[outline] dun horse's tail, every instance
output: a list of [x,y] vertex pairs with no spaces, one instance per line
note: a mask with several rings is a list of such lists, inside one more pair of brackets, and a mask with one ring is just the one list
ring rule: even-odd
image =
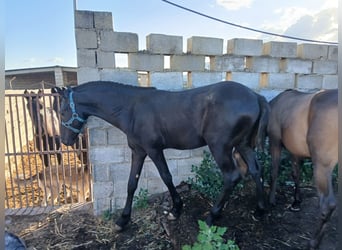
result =
[[254,145],[259,149],[264,149],[265,141],[266,137],[266,133],[270,110],[270,108],[269,104],[264,96],[258,95],[259,106],[260,108],[260,113],[255,135],[254,140]]

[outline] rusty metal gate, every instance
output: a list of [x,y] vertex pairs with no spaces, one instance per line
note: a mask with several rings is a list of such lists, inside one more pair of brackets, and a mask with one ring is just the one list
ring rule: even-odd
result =
[[5,91],[5,176],[6,180],[5,185],[5,209],[11,209],[26,208],[33,207],[58,206],[63,204],[91,201],[91,167],[88,156],[88,133],[87,128],[80,137],[78,141],[73,147],[68,147],[60,142],[59,129],[59,99],[58,94],[45,90],[41,91],[34,90],[27,92],[17,90]]

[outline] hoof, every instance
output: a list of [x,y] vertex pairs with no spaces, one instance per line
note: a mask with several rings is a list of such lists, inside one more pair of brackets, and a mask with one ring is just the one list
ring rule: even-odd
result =
[[114,232],[122,232],[123,231],[123,227],[120,226],[116,224],[114,226]]
[[169,212],[167,218],[168,220],[173,221],[177,219],[179,217],[175,216],[172,212]]

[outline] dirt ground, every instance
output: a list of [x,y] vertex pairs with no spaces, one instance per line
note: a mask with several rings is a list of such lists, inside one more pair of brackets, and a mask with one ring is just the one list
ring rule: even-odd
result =
[[[116,233],[113,229],[113,224],[119,213],[113,215],[113,219],[107,220],[102,217],[93,217],[90,211],[81,210],[55,211],[51,213],[33,216],[6,216],[6,228],[24,239],[29,249],[102,249],[179,249],[186,244],[193,244],[198,234],[198,220],[204,220],[211,206],[210,202],[184,183],[178,189],[184,202],[184,208],[181,217],[175,221],[167,221],[164,211],[170,207],[170,198],[167,192],[149,197],[149,204],[147,209],[133,209],[132,221],[122,233]],[[241,250],[275,249],[284,250],[306,249],[308,240],[317,223],[318,217],[318,199],[315,188],[310,186],[302,187],[303,200],[301,212],[292,212],[287,209],[292,200],[292,187],[283,187],[278,191],[276,208],[268,208],[267,212],[260,220],[255,220],[253,213],[255,206],[254,182],[246,181],[242,188],[232,195],[217,225],[228,228],[223,238],[234,240]],[[335,211],[326,229],[326,233],[322,242],[320,249],[329,250],[337,249],[337,211]]]

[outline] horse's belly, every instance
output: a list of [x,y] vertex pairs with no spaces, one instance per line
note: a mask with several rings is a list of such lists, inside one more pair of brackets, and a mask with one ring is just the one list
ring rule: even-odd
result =
[[306,139],[307,131],[301,131],[301,133],[295,132],[291,130],[285,130],[282,137],[283,139],[283,144],[288,151],[294,155],[301,157],[310,157],[310,154]]

